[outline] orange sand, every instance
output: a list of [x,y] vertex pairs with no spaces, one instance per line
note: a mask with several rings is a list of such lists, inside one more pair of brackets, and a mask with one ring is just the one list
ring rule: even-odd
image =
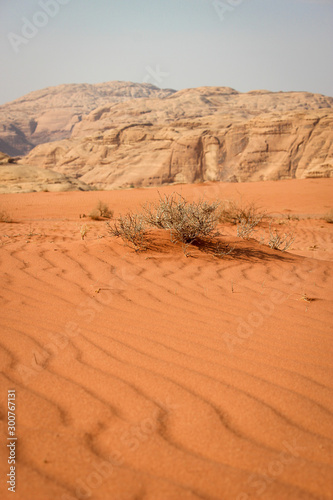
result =
[[[78,216],[90,212],[100,198],[118,213],[137,208],[146,200],[157,199],[157,189],[105,192],[43,193],[0,196],[0,204],[17,223],[0,225],[1,305],[1,333],[0,348],[1,380],[0,499],[14,498],[6,489],[7,459],[7,389],[16,389],[17,437],[16,500],[175,500],[332,499],[332,346],[331,342],[333,227],[319,219],[332,205],[333,178],[244,184],[211,184],[162,188],[160,192],[180,191],[192,200],[201,196],[253,200],[281,219],[280,231],[286,231],[286,214],[297,214],[302,219],[288,222],[297,237],[290,253],[276,252],[253,241],[238,240],[234,226],[221,227],[227,241],[235,248],[235,255],[219,259],[193,248],[186,259],[180,245],[171,244],[167,235],[157,234],[157,247],[138,254],[107,234],[105,223]],[[81,240],[79,228],[86,223],[89,227],[85,240]]]

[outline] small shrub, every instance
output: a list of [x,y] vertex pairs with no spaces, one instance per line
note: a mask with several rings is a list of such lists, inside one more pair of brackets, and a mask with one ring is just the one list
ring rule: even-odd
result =
[[6,211],[2,209],[0,209],[0,222],[6,223],[10,223],[11,222],[11,218],[10,217]]
[[147,228],[142,215],[138,214],[127,213],[127,214],[123,216],[121,214],[113,224],[107,223],[111,235],[117,237],[121,237],[126,244],[132,244],[132,245],[136,251],[141,250],[146,250],[148,241],[147,234]]
[[171,241],[179,241],[185,244],[189,244],[193,242],[198,238],[219,236],[219,234],[216,228],[219,221],[218,202],[209,203],[202,200],[190,203],[181,195],[173,193],[169,196],[160,197],[159,202],[152,205],[144,205],[144,219],[147,224],[162,229],[169,230]]
[[89,215],[90,218],[94,220],[99,220],[107,218],[109,219],[113,217],[113,211],[109,209],[108,205],[105,203],[101,201],[99,201],[97,207],[94,209],[92,211]]
[[242,219],[238,225],[237,223],[237,236],[246,240],[250,238],[252,234],[256,229],[255,229],[262,220],[263,216],[260,214],[261,215],[254,216],[250,219],[246,220],[247,219]]
[[31,237],[38,235],[38,233],[35,233],[33,228],[32,227],[31,223],[29,226],[29,231],[26,236],[29,238],[33,238]]
[[299,216],[290,214],[287,215],[287,220],[290,221],[298,221],[300,220]]
[[270,234],[269,237],[268,246],[273,249],[279,250],[283,252],[289,249],[294,241],[295,239],[294,234],[292,233],[284,233],[283,235],[279,234],[277,230],[272,231],[271,224],[270,223],[269,230]]
[[231,254],[236,249],[233,247],[231,247],[227,244],[226,246],[222,246],[220,243],[218,243],[215,249],[214,254],[215,257],[219,257],[219,258],[227,256]]
[[301,300],[307,302],[313,302],[317,300],[314,298],[309,297],[304,291],[303,293],[299,299],[297,300]]
[[332,209],[324,216],[324,220],[328,223],[333,223],[333,209]]
[[242,224],[242,220],[246,223],[251,223],[256,220],[258,225],[266,215],[266,213],[262,211],[253,203],[244,204],[233,201],[228,201],[223,204],[221,209],[220,222],[226,222],[234,224]]

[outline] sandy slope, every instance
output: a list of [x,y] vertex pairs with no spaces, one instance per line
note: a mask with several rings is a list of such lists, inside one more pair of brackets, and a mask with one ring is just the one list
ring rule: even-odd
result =
[[[157,247],[139,255],[106,235],[105,223],[79,218],[79,214],[88,213],[100,198],[117,212],[138,207],[145,199],[156,199],[156,190],[74,193],[42,193],[0,196],[0,206],[10,212],[16,224],[0,224],[1,308],[1,329],[0,348],[1,383],[0,498],[12,498],[5,485],[8,464],[6,408],[7,389],[17,389],[17,500],[70,500],[79,499],[144,500],[205,499],[209,500],[288,499],[332,499],[332,353],[331,341],[332,299],[331,281],[333,249],[332,225],[302,216],[322,216],[330,208],[333,179],[229,185],[177,186],[188,198],[209,197],[253,199],[282,219],[287,214],[298,214],[302,220],[290,222],[297,235],[292,252],[285,255],[254,243],[237,240],[234,226],[224,228],[225,239],[235,246],[235,254],[220,260],[194,249],[187,259],[179,246],[173,246],[165,235],[157,235]],[[82,242],[78,228],[88,223],[88,233]],[[303,293],[313,301],[301,300]]]

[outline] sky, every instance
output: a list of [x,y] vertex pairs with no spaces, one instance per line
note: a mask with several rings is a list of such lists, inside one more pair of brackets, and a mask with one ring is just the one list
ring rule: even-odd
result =
[[274,91],[306,91],[333,96],[333,0],[0,0],[0,69],[0,105],[36,90],[65,83],[97,83],[115,80],[151,83],[161,88],[179,89],[202,86],[227,86],[242,92],[258,89]]

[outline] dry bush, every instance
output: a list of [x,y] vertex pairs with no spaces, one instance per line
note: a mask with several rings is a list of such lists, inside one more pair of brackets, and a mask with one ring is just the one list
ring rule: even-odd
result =
[[120,215],[113,224],[107,223],[111,235],[117,237],[121,237],[123,241],[127,244],[132,244],[132,245],[136,251],[141,250],[146,250],[148,241],[147,234],[147,228],[143,218],[142,214],[127,213],[125,216]]
[[267,214],[263,211],[253,202],[246,204],[242,204],[242,202],[231,201],[227,201],[223,203],[221,210],[220,222],[226,222],[234,224],[241,224],[243,220],[247,223],[251,223],[257,221],[256,225],[260,223]]
[[11,222],[11,218],[10,217],[6,211],[0,208],[0,222],[6,223],[10,223]]
[[214,256],[217,257],[221,258],[229,255],[232,254],[235,249],[234,247],[230,247],[228,244],[224,246],[221,245],[221,243],[218,243],[216,247],[214,252]]
[[333,209],[332,209],[326,214],[325,215],[323,219],[328,223],[333,223]]
[[113,217],[113,211],[109,209],[108,205],[105,203],[101,201],[99,201],[96,208],[92,210],[92,211],[89,215],[90,218],[94,220],[99,220],[107,218],[110,219]]
[[237,224],[237,236],[244,239],[249,239],[254,231],[256,231],[256,227],[259,225],[262,220],[263,216],[260,214],[261,215],[254,216],[250,219],[249,220],[243,219],[241,219],[240,223]]
[[292,214],[288,214],[287,217],[287,221],[299,221],[300,219],[300,217],[296,215]]
[[278,250],[284,252],[290,248],[295,239],[295,237],[293,233],[284,233],[283,235],[279,234],[279,233],[276,229],[273,231],[270,223],[269,230],[269,239],[267,244],[270,248]]
[[171,241],[179,241],[185,244],[193,243],[196,239],[206,237],[214,237],[220,235],[216,229],[219,221],[218,202],[209,203],[203,200],[189,203],[184,197],[179,194],[174,193],[171,195],[160,196],[158,203],[143,205],[144,219],[148,225],[162,229],[168,230],[170,233]]
[[249,239],[256,228],[263,220],[266,215],[267,214],[263,211],[253,202],[247,204],[243,204],[240,202],[228,201],[223,204],[221,211],[220,221],[235,224],[237,225],[237,236],[244,239]]

